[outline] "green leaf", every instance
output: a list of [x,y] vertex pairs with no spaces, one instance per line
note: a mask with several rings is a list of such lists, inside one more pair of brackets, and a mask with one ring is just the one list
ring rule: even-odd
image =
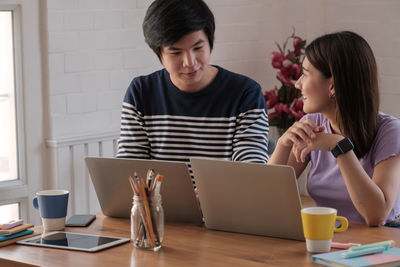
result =
[[283,51],[279,44],[275,41],[275,43],[277,46],[280,52],[283,53]]
[[290,50],[289,52],[289,58],[292,63],[296,63],[297,62],[295,57],[290,53]]
[[280,76],[276,76],[277,79],[283,84],[285,83],[278,77]]
[[285,103],[286,95],[286,91],[284,86],[283,86],[279,89],[278,94],[279,98],[279,102],[284,103]]

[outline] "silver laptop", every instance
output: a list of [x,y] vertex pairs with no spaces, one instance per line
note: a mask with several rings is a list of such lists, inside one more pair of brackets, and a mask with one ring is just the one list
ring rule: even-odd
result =
[[148,169],[153,169],[164,176],[161,186],[162,205],[164,210],[165,221],[178,221],[185,222],[202,223],[202,217],[200,209],[186,163],[165,161],[111,158],[86,157],[85,160],[103,213],[107,216],[114,217],[130,217],[133,193],[128,178],[136,172],[139,177],[145,177]]
[[198,193],[206,227],[211,229],[259,235],[299,240],[304,240],[300,211],[301,203],[294,171],[291,166],[258,164],[207,159],[191,158],[190,161],[195,181],[198,188]]

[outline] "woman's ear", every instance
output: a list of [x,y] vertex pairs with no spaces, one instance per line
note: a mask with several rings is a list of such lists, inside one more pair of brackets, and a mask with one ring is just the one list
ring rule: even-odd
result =
[[335,89],[332,77],[330,79],[329,90],[329,94],[330,98],[336,97],[335,96]]

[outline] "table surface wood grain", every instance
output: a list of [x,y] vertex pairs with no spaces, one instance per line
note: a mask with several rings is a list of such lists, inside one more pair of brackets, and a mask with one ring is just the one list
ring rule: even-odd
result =
[[[27,246],[23,245],[10,245],[0,249],[0,266],[76,266],[309,266],[313,265],[310,253],[306,251],[305,242],[283,239],[210,230],[200,225],[180,223],[165,223],[165,240],[162,248],[156,252],[143,250],[135,248],[131,242],[98,252],[93,253]],[[400,229],[384,227],[369,227],[360,223],[350,223],[348,231],[341,233],[335,233],[334,241],[345,242],[369,243],[393,239],[400,245]],[[69,231],[130,238],[130,223],[129,219],[110,218],[98,213],[96,220],[88,228],[65,228]],[[41,227],[35,228],[40,231]]]

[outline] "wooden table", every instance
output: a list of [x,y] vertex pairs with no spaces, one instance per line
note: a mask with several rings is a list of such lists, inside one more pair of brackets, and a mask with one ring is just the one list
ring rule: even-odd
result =
[[[21,245],[11,245],[0,249],[0,266],[27,266],[31,265],[48,266],[182,266],[312,266],[311,253],[306,252],[305,242],[225,232],[208,230],[202,226],[180,223],[165,223],[165,238],[163,246],[158,252],[147,251],[134,248],[132,242],[98,252],[93,253],[34,247]],[[377,227],[371,228],[359,223],[350,223],[349,231],[342,233],[335,233],[334,241],[347,242],[367,243],[393,239],[400,245],[400,229],[384,227]],[[130,238],[130,220],[109,218],[100,214],[94,222],[87,228],[67,228],[66,231],[82,232]]]

